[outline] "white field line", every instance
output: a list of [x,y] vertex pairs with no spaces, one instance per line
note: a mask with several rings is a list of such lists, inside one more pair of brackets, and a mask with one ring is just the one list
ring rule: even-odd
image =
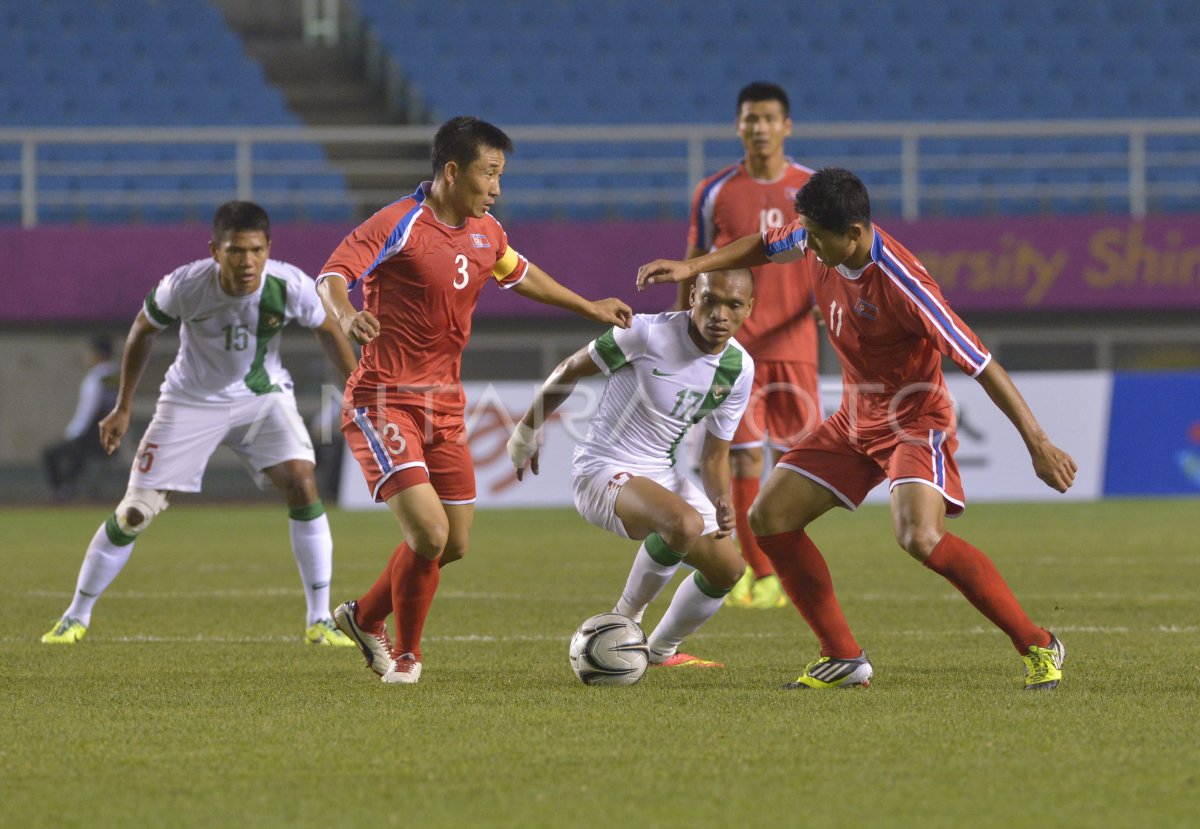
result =
[[[267,644],[286,643],[301,644],[301,635],[285,636],[280,635],[236,637],[197,634],[192,636],[165,636],[143,635],[112,637],[89,635],[88,641],[103,643],[139,644],[175,643],[228,644]],[[1136,633],[1141,636],[1150,635],[1200,634],[1200,626],[1171,624],[1137,629],[1123,626],[1057,626],[1054,631],[1065,634],[1072,633],[1102,635]],[[512,634],[508,635],[466,634],[467,635],[423,636],[425,642],[494,643],[516,643],[569,642],[570,634]],[[696,639],[719,640],[794,639],[801,631],[797,628],[789,631],[745,633],[741,632],[701,632],[694,635]],[[993,628],[976,627],[968,629],[935,631],[918,629],[890,631],[889,635],[924,638],[941,638],[980,635],[1001,634]],[[0,636],[0,643],[26,643],[37,641],[35,637]]]

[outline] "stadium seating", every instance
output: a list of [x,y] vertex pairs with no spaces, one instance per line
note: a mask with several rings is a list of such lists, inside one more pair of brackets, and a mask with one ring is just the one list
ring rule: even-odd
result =
[[[505,125],[705,123],[732,121],[735,92],[750,79],[776,80],[790,92],[797,121],[911,121],[1189,117],[1200,111],[1200,4],[1187,0],[1132,4],[1124,0],[998,0],[986,3],[890,0],[859,4],[757,0],[753,3],[698,3],[687,0],[548,0],[499,6],[486,0],[411,2],[348,0],[396,63],[415,98],[438,120],[468,111]],[[146,126],[297,125],[298,121],[211,3],[201,0],[0,0],[0,126]],[[79,221],[203,219],[215,194],[232,192],[234,146],[203,144],[108,146],[46,144],[39,146],[41,220]],[[1018,162],[1032,154],[1118,157],[1129,152],[1125,139],[946,139],[924,139],[920,147],[924,213],[1126,212],[1129,198],[1117,192],[1128,174],[1117,160],[1106,169],[1030,168]],[[572,151],[629,169],[613,174],[570,170],[571,155],[556,145],[522,142],[519,161],[560,163],[508,177],[508,215],[682,215],[689,184],[678,149],[596,144]],[[286,198],[302,186],[344,194],[346,183],[316,145],[256,145],[255,194],[280,218],[343,218],[343,208]],[[898,155],[896,142],[795,140],[790,150],[812,167],[836,162],[855,168],[878,194],[883,211],[899,211],[899,174],[871,160]],[[1147,171],[1151,211],[1196,210],[1185,181],[1196,176],[1200,137],[1152,137],[1146,148],[1156,158],[1179,160]],[[145,194],[137,203],[77,207],[70,196],[102,185],[120,194]],[[669,205],[620,202],[620,189],[649,183],[680,193]],[[11,195],[19,190],[20,146],[0,142],[0,188]],[[1062,182],[1071,188],[1054,201],[1010,195],[1015,187]],[[705,146],[710,169],[737,157],[741,149],[734,140]],[[563,207],[560,194],[573,188],[595,193],[593,204]],[[0,206],[0,221],[16,221],[18,209],[13,198]],[[974,201],[937,196],[972,188],[986,195]],[[163,192],[187,193],[191,204],[167,205]],[[995,160],[991,167],[959,162],[982,152]],[[151,177],[125,175],[130,164],[144,164]],[[317,172],[294,172],[305,161]]]
[[[554,0],[502,9],[484,0],[441,0],[437,4],[357,0],[360,12],[399,65],[412,89],[439,119],[462,113],[481,114],[501,124],[569,124],[710,123],[732,117],[736,90],[752,79],[775,80],[789,90],[798,121],[906,121],[1187,117],[1200,111],[1200,77],[1194,58],[1200,51],[1200,4],[1187,0],[1134,4],[1121,0],[968,3],[939,0],[885,0],[864,4],[758,0],[751,4],[629,0],[583,3]],[[930,183],[957,185],[1016,184],[1028,176],[1005,173],[1003,165],[995,171],[926,172]],[[1068,196],[1039,208],[1063,211],[1128,211],[1128,199]],[[1037,152],[1113,153],[1112,139],[1040,141]],[[980,200],[980,211],[1021,212],[1037,206],[1024,198]],[[792,150],[812,164],[846,156],[845,148],[796,147]],[[1049,169],[1040,179],[1082,182],[1090,177]],[[920,151],[953,155],[964,149],[944,140]],[[1194,174],[1194,169],[1156,173],[1153,182]],[[520,158],[541,158],[545,151],[537,146],[517,148]],[[1011,155],[1022,148],[995,142],[989,152]],[[1151,209],[1188,208],[1159,198]],[[864,177],[872,186],[890,183],[868,170]],[[543,176],[512,187],[545,186]]]
[[[258,63],[248,57],[214,5],[196,0],[111,0],[83,3],[72,0],[0,0],[0,124],[7,127],[80,127],[293,126],[301,123],[288,109],[281,93],[266,80]],[[233,144],[167,144],[99,145],[46,143],[39,146],[41,221],[207,221],[214,205],[236,193]],[[347,208],[274,203],[270,195],[303,187],[346,192],[344,177],[324,161],[323,148],[306,143],[255,146],[254,162],[310,161],[316,173],[298,171],[254,176],[255,194],[276,218],[345,218]],[[102,189],[136,203],[80,207],[69,202],[72,193]],[[0,143],[0,165],[11,171],[21,152],[18,145]],[[17,174],[0,175],[0,186],[10,192],[20,191]],[[137,164],[139,175],[109,174],[98,162],[126,171]],[[16,221],[16,206],[0,207],[0,220]],[[171,204],[171,193],[188,193],[190,204]],[[81,172],[80,162],[92,164]]]

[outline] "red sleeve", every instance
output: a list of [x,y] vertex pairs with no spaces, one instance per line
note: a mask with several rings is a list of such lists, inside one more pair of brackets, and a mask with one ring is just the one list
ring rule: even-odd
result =
[[[706,180],[695,189],[691,203],[689,214],[689,225],[687,241],[689,248],[701,248],[702,241],[700,237],[700,224],[703,220],[701,213],[701,200],[705,190]],[[708,242],[711,246],[711,238]]]
[[795,261],[805,256],[807,251],[807,235],[800,219],[797,218],[779,228],[768,228],[762,234],[763,250],[772,262],[781,264]]
[[[402,209],[403,201],[383,208],[345,237],[331,255],[321,270],[317,282],[329,275],[340,275],[346,280],[348,287],[353,288],[359,280],[366,276],[389,245],[389,236],[402,229],[398,224],[408,211]],[[402,241],[406,241],[408,235],[405,231],[402,239],[395,240],[402,248]],[[415,220],[415,214],[407,225],[411,228],[411,220]]]
[[894,307],[906,328],[927,338],[938,351],[953,361],[968,375],[976,377],[991,360],[991,355],[974,332],[953,310],[943,297],[939,287],[916,258],[906,252],[887,251],[877,262],[887,279],[888,289],[895,299]]

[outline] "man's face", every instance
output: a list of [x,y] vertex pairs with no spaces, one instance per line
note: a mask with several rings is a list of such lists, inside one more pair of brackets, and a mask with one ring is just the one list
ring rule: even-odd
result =
[[219,282],[224,292],[232,296],[243,296],[251,294],[258,290],[269,253],[270,243],[263,231],[236,231],[225,236],[219,242],[210,242],[210,250],[213,258],[220,266]]
[[464,168],[459,168],[453,180],[451,188],[455,205],[461,214],[466,217],[482,218],[491,209],[501,192],[500,183],[506,161],[503,151],[489,147],[482,147],[477,158]]
[[835,233],[815,223],[804,214],[800,214],[800,219],[807,232],[807,246],[821,263],[831,268],[842,264],[854,253],[862,228],[858,225],[851,225],[845,233]]
[[782,154],[784,142],[792,130],[792,120],[785,115],[783,107],[779,101],[746,101],[741,104],[737,120],[737,130],[747,155],[765,159]]
[[692,288],[690,318],[700,338],[712,348],[719,349],[735,334],[750,313],[753,306],[753,282],[747,271],[719,271],[700,274]]

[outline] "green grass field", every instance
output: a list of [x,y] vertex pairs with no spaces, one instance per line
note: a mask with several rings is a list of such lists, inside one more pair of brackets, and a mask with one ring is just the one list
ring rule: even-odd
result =
[[[566,642],[581,619],[612,607],[635,547],[589,527],[570,510],[479,512],[470,557],[446,570],[425,633],[425,673],[417,687],[384,687],[353,652],[303,645],[303,603],[281,508],[174,506],[146,533],[127,569],[98,604],[88,636],[75,647],[46,647],[37,640],[69,602],[82,553],[105,508],[7,509],[0,513],[3,624],[0,642],[0,825],[7,827],[245,826],[582,827],[949,826],[1194,826],[1200,802],[1200,503],[1181,500],[1045,505],[977,505],[951,527],[991,555],[1034,618],[1058,632],[1069,650],[1063,686],[1049,695],[1021,691],[1021,663],[1007,642],[948,585],[894,547],[886,513],[877,508],[828,516],[812,532],[829,560],[846,614],[875,664],[875,683],[867,692],[789,693],[778,690],[815,654],[815,643],[795,611],[722,610],[687,648],[730,663],[728,670],[654,673],[630,688],[586,688],[576,681],[566,661]],[[335,513],[335,602],[356,596],[372,582],[397,539],[388,515]],[[664,595],[646,616],[651,624],[666,606]]]

